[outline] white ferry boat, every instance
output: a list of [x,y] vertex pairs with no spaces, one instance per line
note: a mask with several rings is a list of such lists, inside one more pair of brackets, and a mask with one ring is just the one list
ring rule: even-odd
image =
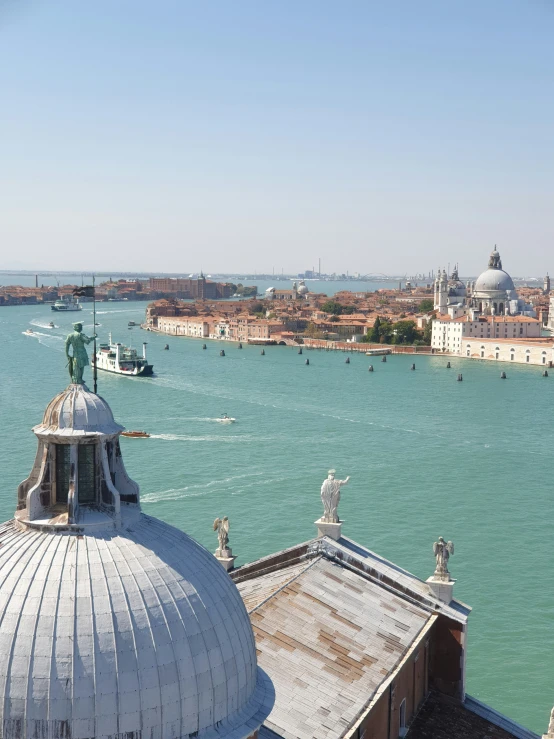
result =
[[142,357],[139,356],[136,349],[124,346],[120,343],[113,343],[111,332],[109,338],[109,343],[100,345],[96,355],[97,369],[128,376],[151,376],[153,373],[153,365],[148,363],[146,355],[146,342],[143,342],[143,348]]
[[55,303],[50,307],[54,311],[62,312],[75,311],[81,311],[82,307],[79,302],[75,297],[65,296],[55,301]]

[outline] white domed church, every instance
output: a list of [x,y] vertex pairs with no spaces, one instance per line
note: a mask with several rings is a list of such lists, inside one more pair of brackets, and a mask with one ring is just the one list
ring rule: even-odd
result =
[[450,313],[452,318],[456,318],[462,315],[485,316],[524,315],[534,317],[535,313],[532,306],[526,304],[518,295],[511,277],[503,268],[500,254],[495,246],[489,258],[487,269],[480,275],[474,283],[469,283],[465,286],[459,279],[457,266],[449,279],[444,271],[439,270],[434,284],[435,308],[442,314]]
[[249,617],[238,590],[215,557],[183,532],[141,512],[139,488],[126,473],[118,437],[124,429],[115,421],[107,403],[82,384],[72,384],[49,403],[41,423],[33,429],[39,444],[31,475],[19,486],[16,516],[0,529],[0,672],[3,739],[91,739],[98,737],[169,739],[184,737],[244,739],[255,736],[263,720],[269,682],[257,665],[254,639]]

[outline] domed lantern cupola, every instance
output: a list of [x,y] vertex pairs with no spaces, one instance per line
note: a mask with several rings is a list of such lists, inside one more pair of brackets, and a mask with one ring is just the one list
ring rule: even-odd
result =
[[140,513],[139,486],[127,476],[122,458],[119,437],[124,428],[115,421],[111,409],[102,397],[93,393],[83,384],[72,383],[52,400],[46,408],[42,422],[32,429],[39,440],[34,466],[29,477],[19,485],[16,522],[34,528],[74,529],[79,530],[97,526],[116,528],[121,527],[123,515],[127,524]]

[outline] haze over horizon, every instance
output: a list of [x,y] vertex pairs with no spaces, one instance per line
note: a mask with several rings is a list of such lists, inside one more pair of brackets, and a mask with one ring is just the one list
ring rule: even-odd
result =
[[155,272],[223,272],[294,273],[316,266],[320,256],[324,272],[410,274],[459,262],[462,275],[480,274],[496,242],[506,270],[515,275],[541,275],[551,270],[550,248],[554,240],[553,131],[554,6],[542,0],[469,0],[377,3],[354,0],[346,7],[327,0],[273,3],[168,0],[162,3],[99,0],[94,4],[55,1],[1,4],[0,82],[2,89],[0,196],[0,269]]

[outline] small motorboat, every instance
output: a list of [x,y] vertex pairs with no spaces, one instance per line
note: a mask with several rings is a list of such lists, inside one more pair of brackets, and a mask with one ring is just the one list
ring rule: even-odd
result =
[[237,420],[236,419],[232,417],[230,417],[226,414],[222,414],[222,416],[216,420],[221,423],[225,423],[230,424],[228,423],[233,423]]
[[126,437],[133,438],[148,438],[151,436],[147,432],[138,430],[131,430],[129,431],[123,431],[121,435]]
[[129,321],[128,323],[128,327],[132,327],[136,326],[136,322],[134,321]]
[[49,322],[49,328],[55,328],[55,325],[53,321]]
[[34,335],[34,333],[33,329],[29,328],[24,332],[27,335]]

